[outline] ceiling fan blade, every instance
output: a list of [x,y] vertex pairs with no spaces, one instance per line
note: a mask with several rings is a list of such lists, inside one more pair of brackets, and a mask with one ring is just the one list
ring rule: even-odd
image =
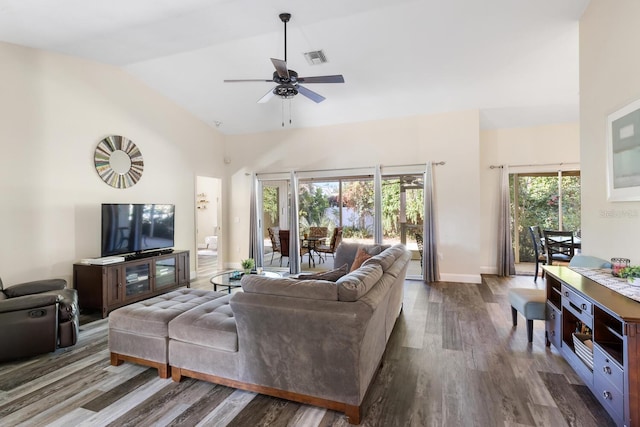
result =
[[298,92],[308,98],[317,103],[319,103],[325,100],[326,98],[313,91],[306,88],[300,85],[297,85]]
[[257,79],[230,79],[228,80],[224,80],[224,82],[229,82],[233,83],[238,82],[273,82],[273,80]]
[[284,78],[289,79],[289,71],[288,71],[286,62],[282,60],[271,58],[271,60],[280,78]]
[[343,75],[328,75],[326,76],[302,77],[298,77],[297,81],[303,83],[345,83]]
[[256,102],[259,103],[265,103],[267,102],[275,96],[274,89],[272,88],[261,98]]

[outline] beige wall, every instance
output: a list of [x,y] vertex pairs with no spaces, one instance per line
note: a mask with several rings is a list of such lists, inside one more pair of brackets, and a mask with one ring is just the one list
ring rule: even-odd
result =
[[225,155],[231,162],[227,167],[230,199],[227,204],[229,222],[229,260],[236,261],[248,254],[248,241],[250,178],[247,173],[363,167],[379,164],[386,166],[421,163],[444,160],[446,164],[435,169],[439,250],[443,280],[474,282],[479,281],[480,261],[480,176],[478,168],[479,148],[479,116],[477,111],[462,112],[375,121],[309,129],[302,129],[247,135],[226,136]]
[[[544,165],[552,163],[580,163],[580,148],[579,123],[568,123],[564,124],[523,128],[488,130],[480,132],[480,147],[481,210],[482,222],[481,239],[482,255],[481,272],[493,274],[497,273],[496,264],[497,250],[496,237],[497,233],[498,193],[500,169],[490,169],[490,165]],[[510,168],[510,173],[537,171],[556,171],[558,166],[543,166],[519,167]]]
[[580,61],[582,196],[583,251],[607,259],[614,257],[626,257],[631,259],[633,264],[640,264],[640,202],[607,202],[606,133],[607,116],[629,103],[640,98],[640,56],[638,52],[640,4],[637,0],[592,0],[580,22]]
[[[100,256],[100,204],[105,202],[172,203],[176,205],[176,248],[192,250],[192,268],[195,245],[195,175],[222,176],[222,135],[117,68],[47,52],[0,43],[0,143],[2,150],[0,162],[0,275],[6,285],[43,278],[59,277],[71,280],[73,263],[83,258]],[[133,140],[141,150],[145,163],[143,177],[136,186],[124,190],[110,187],[100,180],[93,166],[93,154],[98,141],[110,134],[121,134]]]

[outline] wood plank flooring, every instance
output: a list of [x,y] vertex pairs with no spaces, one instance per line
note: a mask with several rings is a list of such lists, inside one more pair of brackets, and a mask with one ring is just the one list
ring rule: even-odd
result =
[[[500,278],[486,275],[480,285],[441,282],[429,285],[416,281],[405,281],[404,308],[390,339],[382,366],[364,403],[363,426],[562,426],[599,427],[613,425],[611,419],[555,349],[544,347],[544,322],[534,322],[534,343],[527,344],[525,321],[513,330],[506,292],[512,286],[543,286],[542,279],[535,285],[531,277]],[[348,426],[343,415],[336,412],[189,379],[176,383],[158,378],[156,370],[127,363],[117,367],[110,366],[107,345],[107,318],[82,325],[78,344],[71,348],[17,362],[0,364],[0,426],[53,426],[197,426]]]

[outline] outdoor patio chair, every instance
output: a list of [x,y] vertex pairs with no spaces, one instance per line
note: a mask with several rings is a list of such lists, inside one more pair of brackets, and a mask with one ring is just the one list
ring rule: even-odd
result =
[[272,255],[271,259],[270,264],[272,264],[274,257],[275,252],[281,253],[281,244],[279,236],[279,231],[280,231],[279,227],[268,227],[268,233],[271,241],[272,247]]
[[320,257],[321,262],[323,260],[322,253],[331,254],[334,259],[335,257],[335,253],[342,240],[342,233],[343,227],[335,227],[333,231],[329,245],[319,245],[316,249]]
[[[280,262],[280,266],[282,266],[282,258],[285,257],[289,258],[290,254],[289,252],[290,230],[279,230],[280,249],[281,257]],[[301,261],[302,263],[302,258],[304,254],[308,254],[309,252],[308,248],[300,247],[300,253]],[[287,265],[290,263],[288,261]]]

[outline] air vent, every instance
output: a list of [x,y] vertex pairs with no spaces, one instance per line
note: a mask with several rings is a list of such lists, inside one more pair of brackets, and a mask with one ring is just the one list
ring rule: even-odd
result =
[[323,51],[321,50],[317,50],[319,51],[313,51],[304,53],[304,55],[309,65],[317,65],[322,64],[328,62],[326,57]]

